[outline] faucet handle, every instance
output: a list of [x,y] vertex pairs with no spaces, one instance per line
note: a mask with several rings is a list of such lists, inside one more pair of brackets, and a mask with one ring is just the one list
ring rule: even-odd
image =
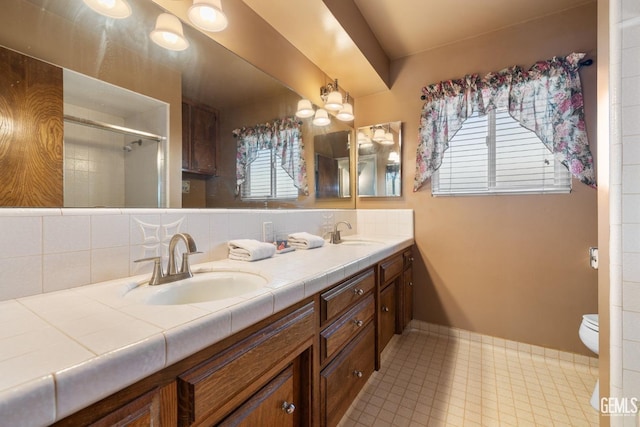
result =
[[189,257],[190,255],[199,254],[203,253],[200,251],[195,251],[193,252],[186,252],[182,254],[182,258],[181,273],[188,273],[190,277],[192,276],[191,267],[190,268]]
[[164,274],[162,270],[161,261],[161,256],[153,256],[155,257],[150,257],[139,259],[134,260],[135,263],[142,262],[153,261],[154,263],[153,271],[148,285],[156,285],[160,283],[160,279],[164,277]]

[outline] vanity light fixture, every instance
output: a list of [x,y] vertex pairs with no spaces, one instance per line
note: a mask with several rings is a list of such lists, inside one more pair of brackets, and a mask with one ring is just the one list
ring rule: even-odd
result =
[[336,79],[335,81],[324,86],[320,88],[320,93],[321,97],[324,102],[324,108],[331,111],[340,111],[343,107],[343,101],[342,96],[338,88],[338,80]]
[[344,121],[350,121],[354,120],[353,107],[351,103],[349,101],[349,96],[348,91],[345,96],[345,99],[341,109],[340,110],[337,114],[336,116],[339,120]]
[[314,116],[314,112],[313,107],[310,100],[306,99],[301,99],[300,101],[299,99],[297,106],[297,110],[295,114],[298,118],[308,118]]
[[389,162],[394,163],[399,163],[399,154],[395,151],[390,151],[389,153],[388,160]]
[[96,12],[109,18],[120,19],[126,18],[131,15],[132,11],[130,6],[126,0],[83,0],[84,3],[90,8]]
[[319,126],[325,126],[329,124],[330,124],[330,120],[328,116],[328,114],[326,110],[322,108],[318,108],[315,113],[315,115],[313,121],[312,121],[314,125]]
[[153,42],[166,49],[177,51],[185,50],[189,47],[189,43],[185,37],[184,37],[182,25],[178,18],[168,13],[162,13],[157,17],[155,29],[151,32],[150,36]]
[[189,8],[188,13],[189,20],[196,26],[201,29],[206,31],[215,32],[222,31],[227,27],[228,21],[226,16],[222,10],[221,0],[193,0],[193,5]]

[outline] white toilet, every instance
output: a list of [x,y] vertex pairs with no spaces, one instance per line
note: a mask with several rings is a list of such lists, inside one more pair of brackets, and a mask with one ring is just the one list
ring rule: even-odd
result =
[[[588,349],[597,354],[599,354],[599,331],[598,314],[584,314],[579,330],[579,335],[582,341]],[[597,410],[599,410],[599,379],[596,383],[592,396],[590,400],[591,406]]]

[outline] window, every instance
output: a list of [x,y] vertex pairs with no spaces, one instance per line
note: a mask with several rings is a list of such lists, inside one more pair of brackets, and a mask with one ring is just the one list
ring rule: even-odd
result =
[[571,189],[571,177],[567,168],[555,159],[553,155],[534,133],[523,127],[509,115],[506,110],[489,112],[486,116],[479,116],[476,112],[466,120],[461,128],[449,142],[449,148],[445,151],[442,165],[433,176],[432,195],[449,195],[549,193],[568,193]]
[[247,166],[246,180],[242,185],[242,199],[296,199],[298,196],[298,190],[295,186],[293,180],[283,168],[279,164],[280,160],[275,153],[275,149],[271,148],[259,149],[256,159]]

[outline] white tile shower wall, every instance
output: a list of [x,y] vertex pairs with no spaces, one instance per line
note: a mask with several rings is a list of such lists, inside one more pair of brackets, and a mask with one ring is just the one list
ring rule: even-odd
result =
[[[320,235],[332,230],[337,221],[348,221],[354,227],[343,234],[365,233],[369,230],[381,230],[393,235],[412,235],[412,210],[385,211],[382,215],[373,215],[375,211],[367,211],[362,218],[366,218],[366,225],[362,229],[358,226],[359,212],[354,210],[237,210],[215,209],[201,210],[178,209],[0,209],[0,234],[2,241],[0,248],[0,301],[141,274],[150,274],[152,263],[135,263],[136,259],[160,255],[166,264],[169,239],[177,232],[186,232],[192,235],[201,253],[192,257],[193,264],[227,258],[227,240],[238,238],[262,239],[262,222],[272,222],[276,236],[283,239],[291,232],[305,231]],[[388,224],[402,217],[402,226]]]
[[[64,131],[65,138],[64,145],[64,192],[66,205],[71,207],[78,206],[125,206],[125,172],[124,168],[125,154],[122,148],[125,144],[125,137],[105,131],[72,123],[66,121]],[[125,125],[124,120],[120,117],[64,103],[65,114],[118,125]],[[102,191],[94,191],[98,187]]]
[[[616,337],[616,343],[612,337],[611,360],[612,395],[629,398],[640,398],[640,334],[640,268],[636,267],[640,264],[640,122],[638,118],[640,114],[640,78],[640,3],[636,0],[618,0],[611,3],[612,28],[611,26],[612,40],[620,39],[617,45],[612,45],[612,51],[620,51],[619,72],[611,74],[611,86],[619,87],[622,98],[620,105],[612,109],[614,118],[612,122],[620,122],[620,134],[616,135],[612,130],[611,145],[623,144],[619,154],[621,166],[621,191],[620,204],[611,208],[621,212],[620,252],[617,261],[612,253],[612,263],[621,264],[621,275],[617,279],[612,275],[611,285],[612,291],[620,294],[619,304],[611,306],[611,335]],[[640,419],[636,416],[612,420],[612,425],[631,426],[640,425]],[[615,64],[611,64],[611,69],[615,68]]]

